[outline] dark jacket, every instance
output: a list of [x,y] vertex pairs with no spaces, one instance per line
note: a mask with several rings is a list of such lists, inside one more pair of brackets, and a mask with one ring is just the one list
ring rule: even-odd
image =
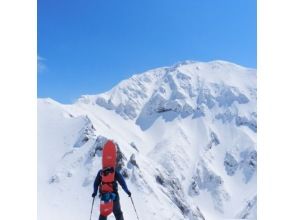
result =
[[[115,175],[113,187],[114,193],[118,194],[118,186],[117,182],[119,182],[119,183],[123,189],[127,194],[130,194],[130,191],[129,191],[125,181],[122,175],[116,170],[115,171]],[[94,182],[94,192],[96,195],[98,190],[100,183],[101,185],[102,179],[102,174],[101,176],[102,170],[98,170],[100,171],[98,172],[96,178]]]

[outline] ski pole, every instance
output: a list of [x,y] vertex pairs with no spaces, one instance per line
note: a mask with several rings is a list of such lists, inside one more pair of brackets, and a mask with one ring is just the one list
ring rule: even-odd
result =
[[132,197],[130,197],[132,204],[136,214],[137,219],[139,220],[139,218],[134,204]]
[[92,203],[90,216],[90,220],[91,220],[93,208],[95,197],[93,197]]

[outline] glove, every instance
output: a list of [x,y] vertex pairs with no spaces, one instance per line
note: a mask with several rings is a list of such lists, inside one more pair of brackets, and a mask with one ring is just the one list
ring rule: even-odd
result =
[[130,198],[131,196],[131,192],[129,190],[127,193]]
[[92,196],[93,198],[96,197],[97,193],[98,192],[94,192],[93,194],[92,192]]

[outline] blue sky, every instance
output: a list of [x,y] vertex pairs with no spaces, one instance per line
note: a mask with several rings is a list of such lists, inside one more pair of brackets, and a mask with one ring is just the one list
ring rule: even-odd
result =
[[157,67],[171,65],[179,61],[190,60],[208,61],[218,59],[234,62],[244,66],[256,68],[256,0],[106,0],[38,0],[38,97],[50,97],[63,103],[72,103],[82,94],[97,94],[108,90],[120,81],[140,72]]

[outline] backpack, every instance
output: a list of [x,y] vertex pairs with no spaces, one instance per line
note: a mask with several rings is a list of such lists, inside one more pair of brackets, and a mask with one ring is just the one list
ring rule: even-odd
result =
[[113,167],[105,167],[101,172],[101,178],[102,180],[99,189],[100,194],[109,193],[107,192],[112,192],[114,191],[114,187],[115,171]]

